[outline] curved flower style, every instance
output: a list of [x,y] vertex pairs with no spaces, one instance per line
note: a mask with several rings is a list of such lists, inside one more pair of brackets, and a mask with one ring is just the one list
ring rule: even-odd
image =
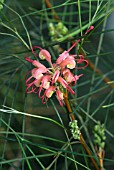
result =
[[[66,51],[65,51],[61,54],[60,54],[55,63],[52,63],[51,59],[51,55],[47,50],[40,48],[42,47],[36,46],[32,47],[32,52],[35,56],[39,56],[40,59],[43,60],[45,59],[49,64],[49,66],[48,68],[37,60],[33,60],[27,57],[25,59],[32,64],[35,68],[34,68],[29,72],[27,73],[26,78],[26,93],[37,93],[39,98],[42,98],[42,102],[43,104],[50,98],[51,98],[54,93],[55,93],[58,100],[61,106],[62,106],[64,102],[64,97],[63,99],[64,94],[66,91],[67,90],[72,94],[74,95],[75,93],[71,87],[75,85],[77,81],[83,74],[78,75],[74,75],[71,71],[76,68],[79,69],[85,68],[88,64],[88,62],[84,57],[83,55],[70,55],[69,53],[80,41],[80,39],[79,39]],[[34,50],[36,49],[38,49],[40,50],[39,54],[36,54]],[[81,63],[83,63],[86,65],[79,67],[76,65]],[[90,27],[90,28],[85,34],[85,35],[94,28],[92,27]]]

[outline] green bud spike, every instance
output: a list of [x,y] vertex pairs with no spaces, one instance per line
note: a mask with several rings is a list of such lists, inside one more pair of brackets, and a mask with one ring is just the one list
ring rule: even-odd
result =
[[99,147],[104,148],[105,144],[105,142],[104,142],[106,139],[105,132],[105,128],[103,123],[102,125],[99,121],[97,125],[96,124],[93,131],[94,135],[94,143],[99,146]]
[[48,27],[49,31],[49,35],[51,36],[51,40],[53,41],[57,41],[60,37],[61,38],[68,33],[68,28],[65,26],[64,25],[62,22],[57,23],[59,24],[54,25],[53,23],[49,23]]
[[73,138],[76,139],[80,140],[80,132],[77,124],[77,120],[73,120],[75,121],[69,122],[69,125],[71,129],[70,128]]

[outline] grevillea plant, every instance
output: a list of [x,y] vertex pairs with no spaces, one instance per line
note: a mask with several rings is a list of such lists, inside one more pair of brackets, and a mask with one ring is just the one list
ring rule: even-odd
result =
[[[31,71],[27,73],[26,80],[26,93],[37,93],[39,98],[41,98],[43,104],[46,103],[47,100],[52,97],[53,94],[55,93],[58,100],[61,106],[63,105],[64,101],[64,95],[66,91],[66,90],[72,94],[74,95],[75,93],[73,89],[72,90],[72,86],[75,86],[77,81],[83,74],[77,75],[76,76],[73,72],[74,69],[82,69],[88,66],[88,62],[81,53],[81,55],[74,54],[70,54],[70,52],[81,40],[82,39],[78,39],[66,52],[66,50],[62,52],[54,63],[52,61],[52,57],[50,53],[45,49],[40,48],[42,47],[37,46],[33,46],[32,51],[33,54],[39,58],[39,60],[34,60],[27,57],[25,59],[33,65],[34,67]],[[42,64],[41,60],[46,60],[48,63],[48,67],[43,64]],[[85,35],[95,27],[91,26],[87,31],[85,34]],[[35,49],[39,49],[39,54],[37,54],[35,53]],[[78,66],[83,63],[84,63],[84,66]]]
[[104,39],[114,30],[110,27],[108,31],[107,19],[114,9],[113,4],[113,0],[76,0],[56,0],[29,1],[7,0],[0,0],[0,12],[1,16],[0,21],[0,74],[0,94],[1,98],[0,119],[0,170],[50,170],[96,170],[113,169],[114,164],[113,157],[114,148],[113,143],[114,134],[113,129],[113,115],[114,83],[113,78],[114,71],[113,67],[114,63],[113,56],[114,52],[108,39]]
[[[81,42],[81,39],[76,40],[69,49],[62,52],[57,58],[55,62],[52,61],[52,57],[49,51],[38,46],[33,46],[32,49],[32,54],[36,57],[38,57],[38,60],[34,60],[27,57],[25,57],[26,61],[27,61],[32,64],[34,68],[27,73],[26,78],[26,92],[27,94],[32,93],[37,93],[38,97],[42,99],[42,103],[45,104],[52,95],[55,94],[57,99],[59,102],[60,106],[65,105],[69,114],[69,116],[71,120],[69,124],[71,132],[72,135],[74,139],[79,140],[82,144],[90,158],[94,166],[97,170],[99,169],[97,164],[93,157],[92,156],[90,151],[87,146],[79,128],[77,122],[74,115],[73,115],[71,106],[69,102],[68,96],[68,92],[72,94],[73,96],[76,92],[72,89],[73,85],[74,87],[79,78],[83,76],[83,74],[76,75],[73,73],[74,69],[82,69],[88,66],[88,62],[84,57],[84,55],[80,54],[72,54],[71,51],[77,44]],[[94,26],[91,26],[86,32],[83,36],[83,38],[92,30],[93,30]],[[43,59],[47,62],[45,66],[42,62]],[[39,54],[35,52],[36,49],[39,50]],[[48,67],[47,65],[48,62]]]

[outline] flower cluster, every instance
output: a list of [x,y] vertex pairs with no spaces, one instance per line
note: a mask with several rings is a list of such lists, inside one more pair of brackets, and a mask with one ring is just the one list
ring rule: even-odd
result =
[[60,38],[67,34],[68,33],[68,29],[62,22],[58,22],[58,23],[54,25],[53,23],[49,23],[49,27],[48,25],[49,31],[49,35],[51,36],[51,40],[53,41],[57,41],[58,39],[59,38]]
[[[26,77],[26,84],[27,88],[26,89],[26,93],[37,93],[39,98],[41,98],[43,104],[46,103],[47,100],[52,97],[53,93],[56,93],[56,96],[61,106],[63,105],[64,99],[64,95],[66,91],[70,92],[71,94],[75,94],[75,93],[71,87],[75,85],[77,81],[82,75],[83,74],[78,75],[74,75],[72,72],[72,70],[76,68],[79,69],[85,68],[88,64],[88,62],[84,57],[83,55],[69,54],[69,53],[81,40],[82,39],[78,39],[67,51],[65,51],[61,54],[60,54],[55,63],[52,63],[51,56],[51,54],[45,49],[40,48],[42,47],[36,46],[32,47],[32,53],[37,57],[42,60],[46,60],[48,62],[49,66],[50,67],[47,67],[43,64],[37,60],[33,60],[27,57],[25,59],[29,62],[35,67],[29,72],[28,73]],[[95,26],[91,26],[86,32],[84,35],[84,36],[90,32],[94,27]],[[35,49],[40,49],[39,54],[37,54],[35,53]],[[85,63],[84,66],[80,67],[79,66],[77,67],[80,63]],[[59,23],[58,28],[61,27],[61,23]],[[64,27],[63,24],[62,27]]]
[[106,136],[105,135],[105,131],[104,133],[105,129],[104,124],[101,124],[99,121],[98,124],[94,126],[93,135],[94,133],[94,143],[99,146],[99,147],[103,149],[105,145]]
[[76,139],[80,140],[80,136],[81,134],[79,128],[77,124],[77,120],[75,120],[71,122],[70,121],[69,125],[71,129],[70,128],[73,138]]
[[[34,46],[32,49],[32,52],[34,55],[39,57],[39,59],[48,61],[49,67],[47,67],[43,64],[36,60],[33,60],[27,57],[26,58],[27,61],[31,63],[35,67],[27,74],[26,79],[26,87],[27,85],[26,92],[29,93],[38,93],[38,97],[41,98],[42,98],[42,103],[44,103],[54,94],[52,93],[56,93],[56,96],[61,106],[63,105],[64,94],[66,90],[70,92],[71,94],[75,94],[75,93],[71,87],[75,85],[77,81],[82,75],[83,74],[78,75],[74,75],[72,72],[73,69],[77,67],[77,64],[84,63],[85,63],[85,66],[81,67],[78,67],[80,69],[85,67],[88,65],[88,61],[84,59],[84,57],[83,55],[79,55],[69,54],[70,50],[81,40],[77,40],[70,48],[69,50],[65,51],[61,54],[60,54],[55,63],[52,63],[51,58],[51,54],[46,50],[38,46]],[[39,54],[36,54],[35,51],[36,48],[40,50]]]

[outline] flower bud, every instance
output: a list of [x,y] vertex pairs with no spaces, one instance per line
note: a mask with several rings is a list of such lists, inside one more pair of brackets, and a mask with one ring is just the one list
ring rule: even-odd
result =
[[62,34],[65,35],[68,33],[68,28],[64,26],[62,30],[61,31]]
[[64,26],[62,22],[60,22],[56,25],[56,29],[61,31],[62,30]]

